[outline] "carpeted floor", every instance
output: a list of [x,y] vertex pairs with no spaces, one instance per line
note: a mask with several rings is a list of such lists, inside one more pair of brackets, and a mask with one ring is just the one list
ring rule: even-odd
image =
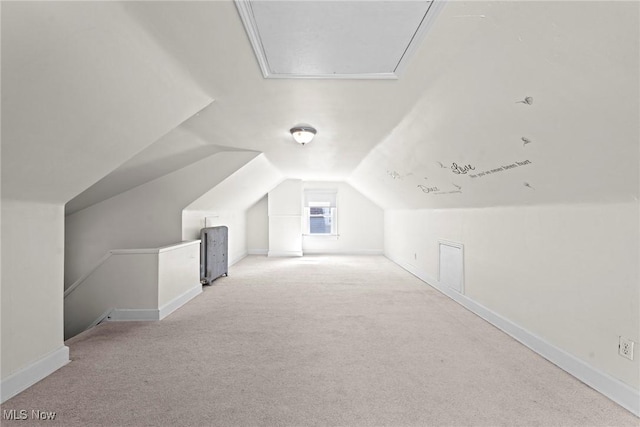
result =
[[[302,258],[271,258],[251,256],[232,267],[229,277],[219,279],[202,294],[161,322],[105,323],[68,341],[73,362],[3,405],[1,409],[56,411],[55,421],[42,421],[44,425],[87,426],[374,426],[639,426],[640,420],[381,256],[306,256]],[[34,420],[7,422],[2,425],[30,425]]]

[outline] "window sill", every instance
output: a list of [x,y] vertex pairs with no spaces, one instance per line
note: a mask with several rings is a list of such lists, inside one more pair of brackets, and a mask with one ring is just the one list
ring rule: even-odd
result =
[[340,235],[338,234],[303,234],[302,236],[306,238],[312,238],[327,239],[331,239],[338,240],[338,239]]

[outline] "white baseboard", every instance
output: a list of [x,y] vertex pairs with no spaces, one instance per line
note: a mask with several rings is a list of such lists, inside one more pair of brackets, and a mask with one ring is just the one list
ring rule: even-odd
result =
[[245,252],[240,255],[229,261],[228,267],[230,267],[237,263],[243,259],[248,255],[248,252]]
[[7,400],[25,390],[54,372],[69,362],[69,347],[63,346],[58,349],[46,355],[35,362],[23,368],[4,379],[0,383],[0,402],[4,403]]
[[175,298],[166,304],[159,308],[159,319],[162,320],[170,314],[197,296],[202,293],[202,284],[198,283],[197,285],[180,295]]
[[104,321],[108,321],[109,316],[113,310],[114,309],[108,309],[89,325],[85,330],[85,331],[90,329],[96,326]]
[[268,253],[269,258],[270,257],[299,257],[303,256],[303,252],[301,251],[271,251],[271,249]]
[[251,249],[247,251],[249,255],[267,255],[268,253],[268,249]]
[[637,390],[615,378],[589,365],[580,359],[551,344],[545,340],[526,330],[509,320],[445,285],[410,263],[385,254],[389,259],[429,285],[446,295],[480,317],[484,319],[557,366],[636,415],[640,417],[640,391]]
[[202,292],[202,286],[199,282],[197,285],[172,300],[158,309],[112,309],[105,320],[112,321],[157,321],[164,318]]
[[304,255],[349,255],[358,256],[365,255],[363,256],[373,255],[371,256],[378,255],[384,255],[384,252],[381,250],[303,250]]
[[155,321],[160,320],[160,314],[158,309],[113,309],[107,317],[107,321]]

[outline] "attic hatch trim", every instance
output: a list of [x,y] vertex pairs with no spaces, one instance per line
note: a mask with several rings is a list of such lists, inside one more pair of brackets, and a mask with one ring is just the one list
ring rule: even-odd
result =
[[251,4],[251,0],[234,0],[237,9],[261,70],[264,78],[271,79],[370,79],[397,80],[406,68],[408,63],[417,50],[421,42],[434,24],[435,19],[445,5],[445,0],[431,0],[426,12],[404,51],[393,72],[379,73],[327,74],[273,73],[269,64],[259,32]]

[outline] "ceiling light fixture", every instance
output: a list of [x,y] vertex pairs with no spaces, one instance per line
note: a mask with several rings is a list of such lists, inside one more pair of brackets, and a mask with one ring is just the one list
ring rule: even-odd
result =
[[298,125],[290,129],[290,132],[295,141],[303,145],[309,143],[314,137],[317,132],[315,128],[307,125]]

